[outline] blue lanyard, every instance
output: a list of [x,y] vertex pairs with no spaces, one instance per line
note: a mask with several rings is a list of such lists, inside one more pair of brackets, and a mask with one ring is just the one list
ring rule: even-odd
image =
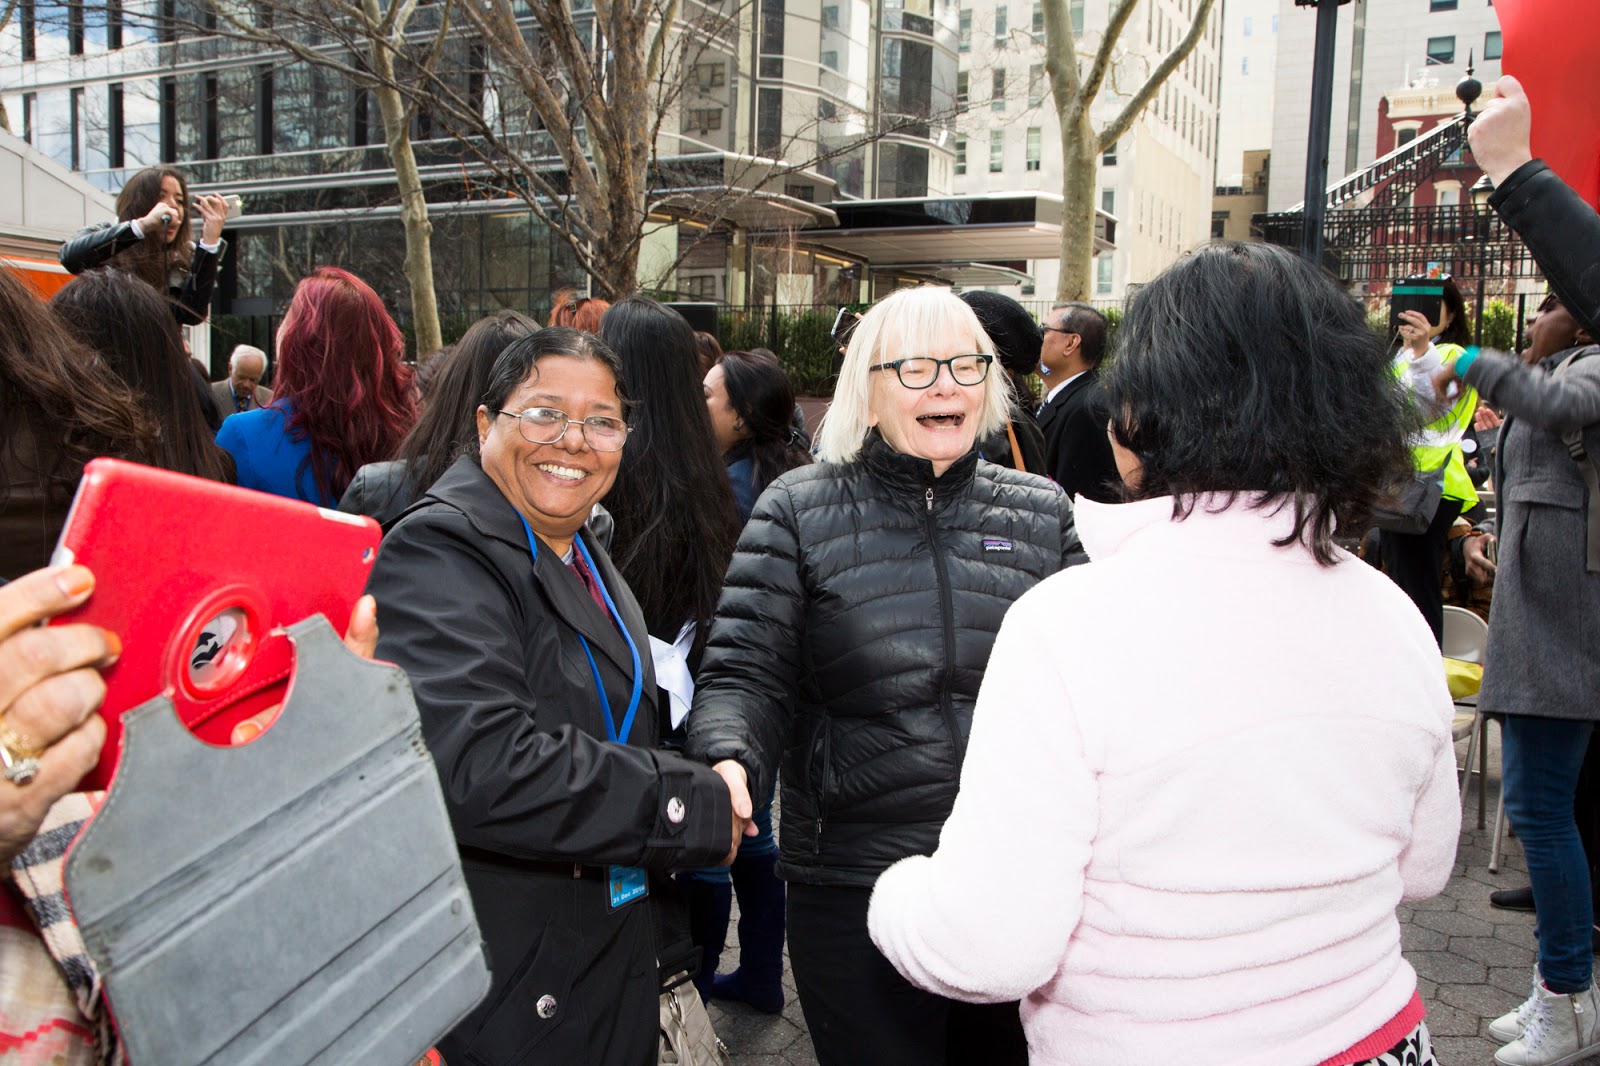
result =
[[[616,726],[607,694],[594,656],[586,638],[579,632],[578,637],[588,660],[605,724],[608,740],[626,745],[634,724],[642,695],[642,664],[638,649],[611,596],[593,563],[592,557],[579,537],[574,537],[574,547],[582,556],[600,591],[605,604],[628,647],[631,656],[633,680],[630,701],[620,729]],[[537,541],[526,519],[519,513],[528,541],[531,556],[536,563],[538,554]]]

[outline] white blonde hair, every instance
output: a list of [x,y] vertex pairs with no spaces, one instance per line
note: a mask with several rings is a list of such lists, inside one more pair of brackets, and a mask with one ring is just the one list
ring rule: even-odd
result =
[[[817,432],[817,456],[825,462],[850,462],[857,457],[870,429],[872,367],[886,361],[947,350],[954,339],[960,351],[996,355],[994,347],[971,308],[947,287],[931,284],[897,291],[870,307],[853,331],[838,377],[833,400]],[[981,440],[1007,425],[1012,403],[1010,380],[996,357],[984,381],[984,397],[978,416],[975,440]]]

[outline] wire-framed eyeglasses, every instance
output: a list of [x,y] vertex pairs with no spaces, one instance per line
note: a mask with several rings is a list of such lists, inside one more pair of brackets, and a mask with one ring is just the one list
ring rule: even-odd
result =
[[621,450],[631,429],[623,419],[609,416],[591,416],[585,419],[569,419],[567,412],[552,408],[536,407],[519,412],[499,410],[494,413],[517,419],[520,435],[531,444],[554,444],[563,438],[569,425],[578,425],[585,440],[595,452],[611,452]]
[[982,353],[959,354],[942,360],[929,357],[909,357],[874,365],[873,370],[894,370],[901,384],[909,389],[924,389],[932,386],[938,377],[941,367],[949,367],[952,378],[959,385],[975,385],[985,381],[993,356]]

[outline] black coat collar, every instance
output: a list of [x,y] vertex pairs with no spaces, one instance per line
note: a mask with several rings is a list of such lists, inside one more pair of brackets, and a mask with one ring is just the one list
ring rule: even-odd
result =
[[[526,557],[530,549],[519,513],[472,457],[462,456],[437,480],[420,502],[435,499],[461,511],[477,531],[485,537],[505,543]],[[574,571],[564,563],[560,555],[541,539],[532,574],[551,606],[571,628],[584,635],[593,649],[604,652],[630,678],[633,661],[626,644],[608,615],[594,601]],[[611,596],[641,655],[641,669],[648,660],[648,633],[635,600],[604,549],[584,530],[580,532],[602,583]]]
[[872,429],[862,447],[860,461],[869,472],[898,496],[903,493],[908,500],[913,499],[920,506],[928,490],[933,489],[935,500],[940,504],[957,494],[965,492],[972,482],[979,457],[975,449],[955,461],[942,476],[935,478],[930,460],[901,453],[888,444],[876,430]]
[[1090,368],[1075,378],[1050,400],[1046,405],[1046,410],[1058,410],[1066,405],[1074,395],[1097,380],[1097,368]]

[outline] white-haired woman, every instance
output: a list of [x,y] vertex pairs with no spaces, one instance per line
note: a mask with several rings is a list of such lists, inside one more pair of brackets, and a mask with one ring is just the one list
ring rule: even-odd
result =
[[760,497],[738,545],[711,630],[690,718],[689,755],[711,762],[736,790],[764,796],[782,762],[783,782],[779,873],[789,882],[788,925],[791,962],[806,1019],[822,1066],[837,1064],[1025,1063],[1028,1055],[1015,1004],[963,1005],[914,988],[873,948],[865,923],[871,888],[879,873],[902,857],[933,852],[956,793],[974,703],[995,635],[1010,602],[1061,567],[1084,561],[1067,496],[1047,480],[980,461],[973,443],[1004,425],[1011,400],[1006,375],[992,372],[994,350],[971,309],[946,289],[930,286],[895,293],[869,310],[852,335],[831,409],[819,431],[819,463],[782,474]]

